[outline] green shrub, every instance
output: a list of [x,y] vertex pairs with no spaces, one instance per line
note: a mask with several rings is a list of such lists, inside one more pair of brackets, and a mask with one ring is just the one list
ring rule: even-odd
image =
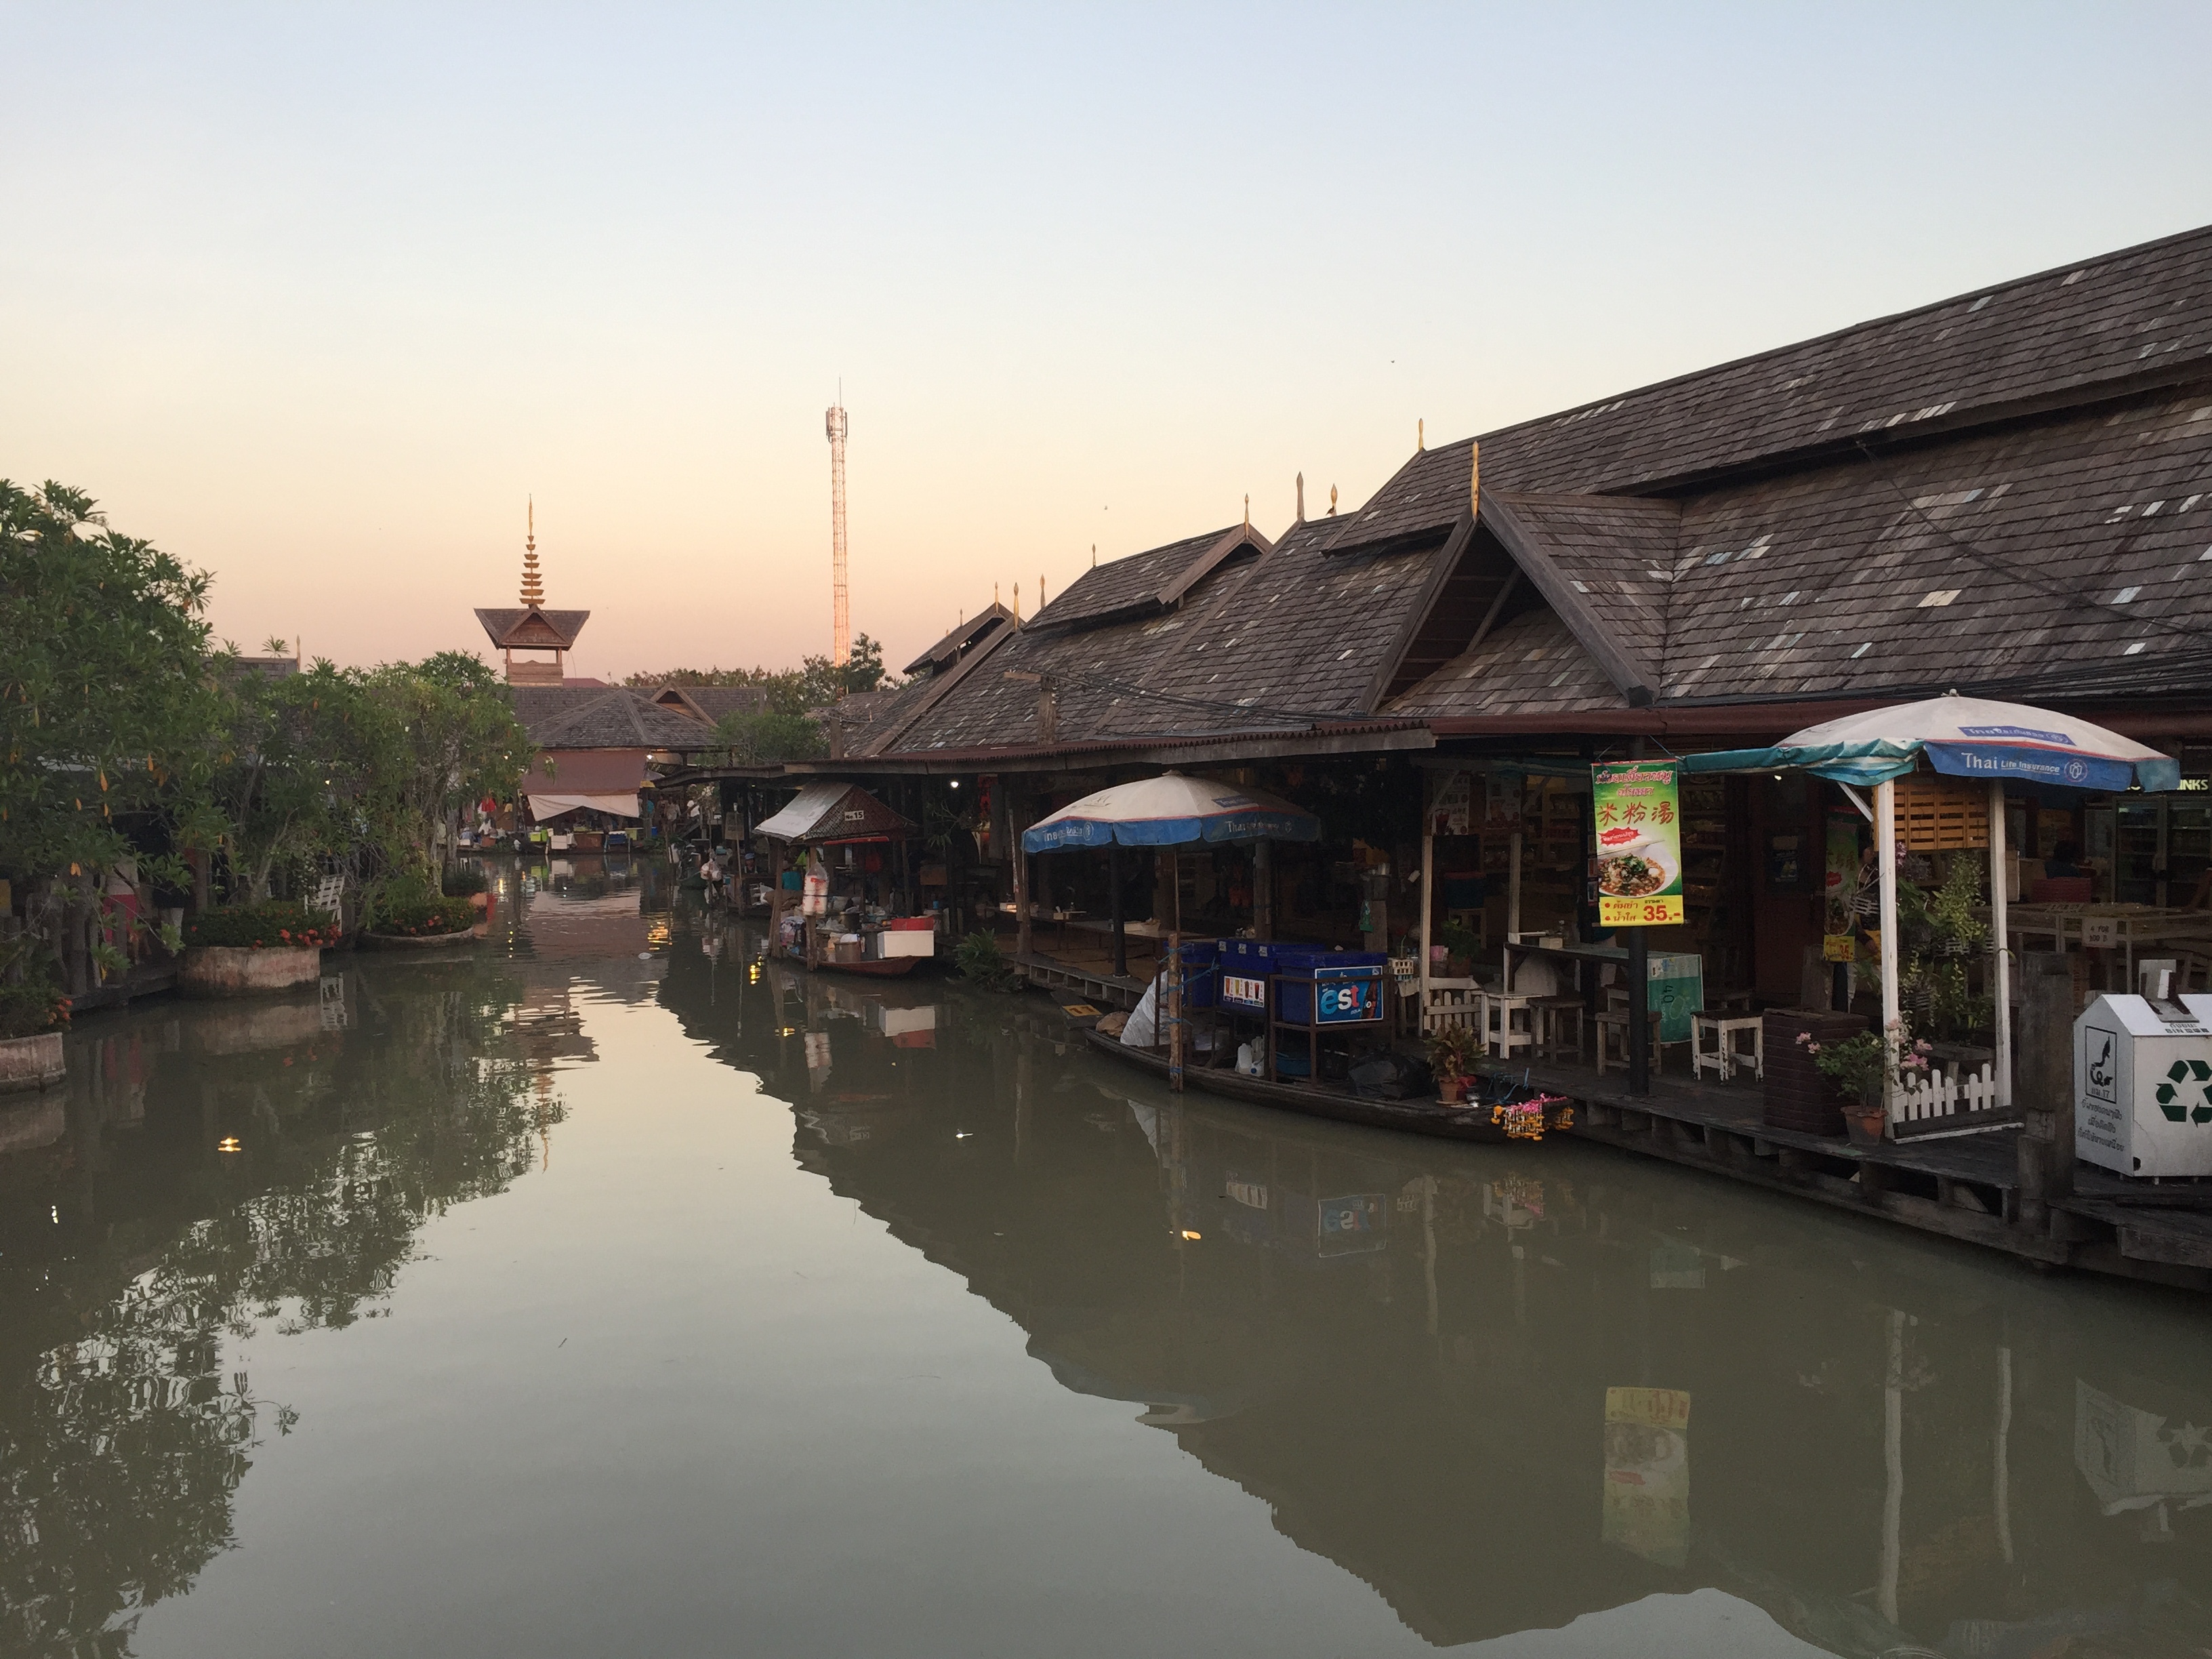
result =
[[978,931],[968,934],[955,946],[953,955],[957,969],[964,978],[994,990],[1011,990],[1019,983],[1019,976],[1001,950],[995,937],[988,932]]
[[370,930],[382,935],[426,937],[452,933],[472,927],[477,921],[476,912],[465,898],[437,898],[391,902],[381,906]]
[[42,974],[29,975],[21,984],[0,985],[0,1040],[30,1036],[68,1024],[71,1002],[50,979]]
[[281,948],[336,945],[342,935],[338,918],[324,912],[309,913],[301,904],[271,902],[204,911],[186,922],[183,941],[188,945],[238,948]]
[[473,864],[459,864],[448,867],[442,877],[442,894],[448,897],[466,897],[489,890],[489,877],[481,867]]

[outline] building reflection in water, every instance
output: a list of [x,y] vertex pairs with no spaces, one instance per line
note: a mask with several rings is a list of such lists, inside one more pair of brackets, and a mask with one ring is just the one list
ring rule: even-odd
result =
[[[1134,1418],[1271,1505],[1279,1530],[1363,1577],[1430,1642],[1449,1645],[1551,1626],[1652,1595],[1712,1588],[1757,1605],[1802,1639],[1838,1653],[1880,1655],[1911,1644],[1961,1656],[2070,1651],[2192,1651],[2212,1642],[2203,1585],[2212,1584],[2212,1340],[2192,1303],[2032,1275],[1972,1253],[1905,1239],[1577,1145],[1473,1148],[1349,1130],[1163,1090],[1082,1050],[1041,1001],[787,973],[769,963],[752,1029],[792,1034],[727,1047],[799,1111],[794,1156],[1024,1328],[1032,1352],[1066,1389],[1131,1403]],[[678,966],[661,990],[696,1036],[739,1017]],[[901,1030],[933,999],[927,1054],[900,1046]]]
[[656,910],[651,876],[508,870],[497,946],[440,967],[349,958],[314,995],[257,1005],[172,1005],[81,1031],[64,1093],[0,1104],[0,1651],[121,1651],[133,1608],[182,1591],[231,1537],[232,1493],[289,1417],[242,1358],[251,1335],[379,1318],[428,1215],[522,1181],[551,1155],[563,1068],[595,1062],[594,1007],[656,1000],[716,1060],[759,1074],[769,1098],[791,1103],[793,1158],[1020,1327],[1048,1385],[1125,1403],[1133,1422],[1267,1504],[1280,1533],[1358,1576],[1430,1643],[1449,1645],[1632,1613],[1646,1596],[1719,1592],[1753,1604],[1817,1648],[1871,1657],[1911,1645],[1956,1656],[2190,1653],[2212,1645],[2212,1334],[2196,1304],[2133,1289],[2052,1279],[1573,1143],[1472,1148],[1338,1128],[1165,1091],[1082,1049],[1040,1000],[985,996],[939,982],[839,981],[760,961],[757,935]]

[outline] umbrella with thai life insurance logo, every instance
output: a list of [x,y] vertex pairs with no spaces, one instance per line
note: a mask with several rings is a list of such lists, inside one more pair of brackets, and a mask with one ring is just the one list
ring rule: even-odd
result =
[[2026,705],[1952,695],[1875,709],[1802,729],[1771,748],[1685,757],[1685,771],[1749,771],[1798,769],[1840,782],[1870,786],[1910,772],[1923,753],[1937,773],[2040,786],[2124,792],[2137,784],[2148,792],[2170,791],[2178,786],[2179,763],[2151,748],[2084,720]]
[[[1025,854],[1078,848],[1146,847],[1170,850],[1186,845],[1279,840],[1319,841],[1322,829],[1317,817],[1263,792],[1170,771],[1160,775],[1094,792],[1025,830],[1021,839]],[[1178,914],[1169,938],[1170,1077],[1171,1088],[1182,1089],[1180,882],[1170,879]],[[1126,947],[1119,912],[1119,874],[1113,878],[1117,908],[1113,928],[1115,974],[1126,972]],[[1017,902],[1026,906],[1025,890]]]
[[[1881,885],[1881,969],[1884,1032],[1902,1033],[1899,990],[1895,779],[1913,771],[1923,754],[1937,773],[1984,779],[1990,785],[1989,829],[1996,1112],[1982,1115],[1995,1127],[2014,1105],[2006,886],[2000,866],[2004,853],[2004,790],[2007,784],[2076,789],[2171,791],[2179,784],[2179,763],[2169,757],[2085,720],[2031,706],[1960,696],[1956,694],[1883,708],[1802,729],[1773,747],[1694,755],[1681,759],[1686,773],[1799,769],[1836,781],[1875,826],[1877,844],[1891,851],[1877,860]],[[1888,1088],[1892,1133],[1901,1121],[1900,1090],[1893,1076]],[[1853,791],[1853,785],[1875,787],[1871,807]]]

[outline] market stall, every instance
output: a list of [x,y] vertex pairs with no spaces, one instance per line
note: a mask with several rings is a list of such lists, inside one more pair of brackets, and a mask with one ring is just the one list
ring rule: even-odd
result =
[[877,975],[903,975],[935,955],[937,917],[908,913],[914,890],[909,844],[920,829],[855,784],[826,782],[810,785],[755,831],[788,863],[795,854],[803,859],[799,891],[795,895],[779,879],[771,890],[771,936],[774,950],[809,967]]
[[[1909,1121],[1923,1131],[1960,1133],[2009,1121],[2014,1103],[2007,904],[2007,784],[2026,782],[2042,789],[2164,792],[2175,788],[2179,765],[2169,757],[2085,720],[2033,707],[1952,696],[1892,706],[1803,729],[1773,747],[1686,756],[1680,764],[1688,774],[1805,771],[1836,782],[1874,826],[1879,889],[1879,953],[1882,1026],[1891,1052],[1886,1085],[1887,1129],[1894,1138]],[[1898,869],[1904,847],[1899,819],[1899,783],[1924,764],[1936,773],[1987,783],[1992,994],[1996,1030],[1993,1063],[1984,1090],[1906,1085],[1896,1063],[1906,1042],[1899,995]],[[1872,804],[1859,792],[1871,786]]]

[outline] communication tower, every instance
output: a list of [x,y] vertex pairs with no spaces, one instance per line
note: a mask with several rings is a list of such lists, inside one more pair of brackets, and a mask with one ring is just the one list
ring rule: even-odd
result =
[[827,410],[826,429],[831,452],[833,588],[833,662],[837,667],[847,665],[850,654],[846,499],[846,447],[848,420],[841,402]]

